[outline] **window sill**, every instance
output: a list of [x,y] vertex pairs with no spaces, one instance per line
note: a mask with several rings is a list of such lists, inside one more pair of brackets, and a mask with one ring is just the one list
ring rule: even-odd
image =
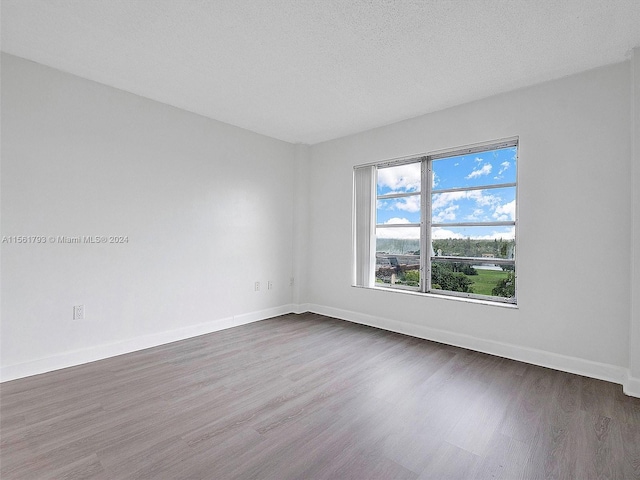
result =
[[507,308],[510,309],[517,309],[519,308],[517,304],[495,301],[480,299],[457,296],[434,293],[425,293],[414,290],[406,289],[384,287],[380,286],[366,287],[353,285],[354,288],[360,288],[364,289],[403,294],[422,297],[426,297],[461,302],[471,303],[490,306]]

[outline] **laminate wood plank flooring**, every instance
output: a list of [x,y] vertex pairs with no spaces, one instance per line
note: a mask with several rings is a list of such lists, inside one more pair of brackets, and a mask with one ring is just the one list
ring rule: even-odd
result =
[[640,479],[640,400],[623,395],[621,386],[308,313],[279,317],[96,362],[0,384],[0,479],[13,479],[463,479]]

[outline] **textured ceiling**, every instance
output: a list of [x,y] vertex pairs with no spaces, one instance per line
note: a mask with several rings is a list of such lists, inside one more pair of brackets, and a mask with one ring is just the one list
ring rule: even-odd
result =
[[569,0],[407,0],[401,1],[327,0],[1,0],[2,51],[231,124],[294,143],[314,143],[354,133],[487,96],[627,59],[633,47],[640,45],[640,0]]

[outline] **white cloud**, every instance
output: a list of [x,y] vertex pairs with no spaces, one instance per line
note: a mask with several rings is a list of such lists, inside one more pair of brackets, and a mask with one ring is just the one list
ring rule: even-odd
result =
[[467,215],[465,219],[469,221],[472,221],[487,220],[484,209],[475,209],[471,214]]
[[449,205],[458,200],[466,198],[469,192],[447,192],[443,193],[434,195],[432,206],[433,211],[436,211]]
[[413,163],[389,168],[382,168],[377,170],[378,178],[378,186],[387,187],[395,192],[420,191],[421,173],[421,163]]
[[493,177],[497,180],[503,178],[503,174],[510,166],[510,162],[506,161],[505,161],[500,164],[501,166],[496,176]]
[[447,207],[455,202],[465,199],[473,200],[478,207],[489,206],[494,206],[500,203],[500,197],[493,195],[484,193],[484,190],[470,190],[472,191],[452,192],[447,192],[434,195],[432,206],[433,212],[437,214],[439,210]]
[[452,205],[443,209],[433,216],[433,223],[441,223],[445,221],[452,221],[456,219],[456,212],[459,208],[459,205]]
[[499,203],[501,199],[499,196],[488,194],[484,194],[484,190],[474,190],[469,192],[468,198],[475,200],[476,204],[479,206],[493,206]]
[[477,170],[473,170],[470,174],[465,177],[466,179],[470,179],[490,174],[492,170],[492,165],[487,163]]
[[488,240],[501,239],[507,240],[515,238],[515,227],[510,227],[505,231],[495,231],[488,235],[481,236],[477,237],[473,237],[481,240]]
[[419,212],[421,207],[420,198],[419,196],[413,196],[401,198],[393,203],[392,207],[397,209],[409,212]]
[[390,228],[378,228],[376,234],[377,238],[390,239],[405,239],[416,240],[420,238],[419,228],[400,228],[396,229]]
[[511,220],[511,221],[515,220],[515,212],[516,204],[515,200],[503,205],[498,205],[495,210],[492,216],[498,221],[507,221]]
[[396,217],[392,218],[383,223],[386,224],[408,224],[412,223],[411,221],[405,218],[401,218]]
[[453,232],[453,231],[442,228],[432,228],[432,239],[446,239],[450,238],[455,239],[461,239],[466,237],[458,233]]
[[476,157],[475,160],[476,163],[480,163],[484,160],[482,158],[478,157]]
[[[420,239],[420,227],[400,227],[398,228],[376,228],[376,236],[379,238],[406,239]],[[392,218],[386,221],[385,224],[410,224],[412,222],[405,218],[399,218]]]

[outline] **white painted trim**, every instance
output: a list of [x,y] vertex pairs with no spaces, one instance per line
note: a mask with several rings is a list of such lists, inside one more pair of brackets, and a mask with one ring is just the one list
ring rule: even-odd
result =
[[313,311],[311,309],[313,305],[308,303],[304,303],[302,304],[294,305],[294,310],[293,308],[292,313],[296,314],[300,314]]
[[632,377],[629,369],[627,372],[627,376],[623,385],[623,390],[625,394],[631,396],[640,398],[640,378]]
[[540,366],[607,381],[623,385],[624,392],[628,395],[640,398],[640,379],[630,377],[627,368],[531,348],[476,337],[469,335],[437,329],[415,324],[314,304],[299,305],[298,311],[304,308],[311,312],[395,332],[477,351]]
[[170,331],[160,332],[104,345],[93,346],[88,348],[66,352],[56,355],[18,364],[3,366],[0,370],[0,381],[3,382],[79,365],[107,358],[153,347],[258,321],[289,313],[294,310],[294,305],[289,304],[281,306],[219,319]]
[[464,348],[558,370],[621,384],[625,394],[640,398],[640,378],[631,377],[629,369],[617,366],[491,340],[483,339],[467,335],[341,309],[308,303],[290,304],[220,319],[171,331],[157,333],[109,344],[78,350],[19,364],[1,367],[0,376],[2,382],[44,373],[153,347],[290,313],[300,314],[310,312],[324,315],[339,319]]

